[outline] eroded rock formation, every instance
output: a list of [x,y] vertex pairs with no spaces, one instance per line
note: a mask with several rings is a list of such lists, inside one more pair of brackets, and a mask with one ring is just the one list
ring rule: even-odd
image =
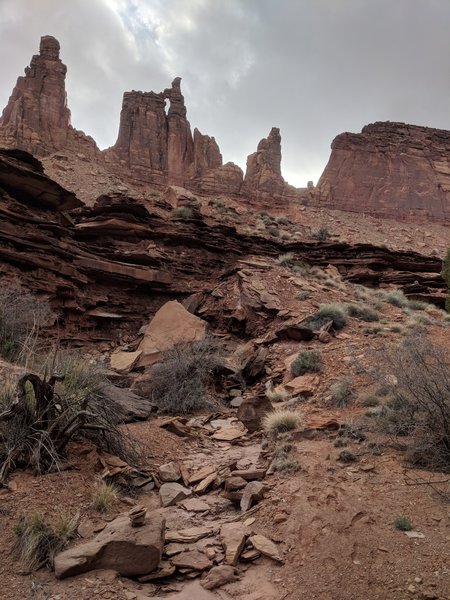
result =
[[284,199],[290,198],[299,200],[301,191],[289,186],[284,180],[281,173],[281,137],[279,128],[272,127],[268,137],[261,140],[258,145],[256,152],[248,156],[246,172],[241,191],[245,195],[275,202]]
[[95,154],[97,149],[94,141],[72,127],[70,123],[70,111],[67,106],[65,79],[67,69],[59,57],[60,44],[53,36],[42,36],[40,44],[39,54],[32,57],[30,64],[25,70],[25,75],[18,78],[16,85],[0,119],[0,145],[22,149],[39,156],[45,156],[59,149],[69,146],[75,150]]
[[445,221],[450,219],[450,131],[390,122],[377,122],[364,127],[360,134],[344,133],[334,138],[330,159],[318,183],[314,201],[328,207],[397,218],[419,218]]

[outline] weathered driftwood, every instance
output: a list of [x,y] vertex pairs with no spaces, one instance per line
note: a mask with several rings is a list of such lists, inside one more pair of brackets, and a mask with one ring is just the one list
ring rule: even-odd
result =
[[[95,414],[87,410],[88,398],[84,401],[74,414],[71,406],[63,409],[59,397],[54,388],[56,381],[64,379],[56,374],[52,375],[48,381],[32,373],[27,373],[20,377],[17,383],[17,394],[10,406],[0,414],[0,424],[7,422],[9,427],[14,428],[14,435],[8,436],[8,440],[3,453],[5,457],[0,468],[0,485],[4,484],[11,470],[17,466],[31,467],[36,473],[47,472],[58,466],[63,457],[67,445],[74,436],[81,430],[109,431],[106,426],[95,423]],[[26,387],[27,383],[31,384],[33,393]],[[91,422],[86,422],[90,416]]]

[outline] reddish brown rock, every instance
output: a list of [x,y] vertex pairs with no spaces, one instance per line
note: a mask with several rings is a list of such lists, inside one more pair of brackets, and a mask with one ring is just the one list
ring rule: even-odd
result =
[[104,530],[92,540],[69,549],[57,555],[55,559],[55,574],[57,578],[69,577],[95,569],[113,569],[123,576],[129,576],[144,575],[157,569],[160,562],[164,543],[165,519],[155,511],[142,527],[132,527],[128,515],[120,516],[106,526]]
[[281,140],[280,129],[273,127],[267,138],[263,138],[259,143],[256,152],[248,156],[246,172],[241,192],[250,196],[265,199],[277,199],[298,194],[300,190],[296,190],[287,184],[284,180],[281,173]]
[[264,394],[257,397],[245,399],[239,407],[237,411],[237,416],[243,423],[250,433],[260,430],[262,426],[261,422],[266,413],[271,411],[272,407],[271,403]]
[[450,219],[450,131],[390,122],[377,122],[363,127],[361,134],[343,133],[334,138],[330,159],[318,183],[314,201],[320,205],[342,210],[369,213],[385,217],[402,218],[410,217],[445,221]]
[[239,194],[241,190],[243,179],[243,172],[238,166],[231,162],[229,162],[224,165],[208,171],[203,175],[201,179],[194,183],[202,193],[209,193],[233,195]]
[[212,169],[215,169],[222,166],[222,156],[214,137],[204,135],[195,127],[193,136],[194,146],[194,153],[193,176],[200,176]]
[[32,57],[30,64],[25,70],[25,75],[18,78],[16,85],[0,119],[0,145],[24,149],[38,156],[44,156],[61,148],[68,147],[93,155],[98,151],[94,141],[72,127],[70,123],[70,111],[67,106],[65,79],[67,69],[59,57],[60,44],[53,36],[42,36],[40,43],[39,54]]

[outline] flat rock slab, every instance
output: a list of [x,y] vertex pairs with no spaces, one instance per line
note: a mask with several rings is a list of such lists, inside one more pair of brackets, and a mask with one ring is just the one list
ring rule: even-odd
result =
[[243,427],[237,424],[235,425],[231,425],[218,429],[211,437],[216,440],[221,441],[232,441],[240,438],[245,435],[246,431]]
[[160,495],[161,505],[164,507],[172,506],[185,499],[192,495],[192,491],[189,489],[179,484],[174,482],[164,483],[161,487],[159,491]]
[[259,551],[262,554],[278,562],[284,562],[275,543],[264,536],[257,534],[250,537],[249,540],[253,546],[255,550]]
[[116,352],[111,355],[110,362],[112,368],[117,371],[122,373],[126,373],[130,371],[135,365],[139,359],[143,351],[138,350],[134,352],[126,352],[122,351]]
[[190,550],[183,552],[176,555],[171,559],[172,564],[178,568],[186,568],[193,569],[199,571],[203,571],[211,567],[212,563],[210,559],[203,553],[197,550]]
[[189,498],[180,504],[185,510],[192,512],[202,512],[209,511],[210,507],[208,503],[201,499],[197,498]]
[[60,579],[80,574],[95,569],[111,569],[116,571],[122,576],[130,577],[148,574],[158,569],[161,558],[164,542],[165,519],[155,511],[143,526],[132,528],[128,515],[120,516],[109,524],[92,540],[69,549],[55,556],[55,576]]
[[221,565],[212,568],[209,572],[200,582],[203,588],[208,590],[212,590],[220,587],[227,584],[238,580],[235,570],[233,566],[225,565]]
[[309,396],[313,395],[317,388],[320,382],[320,377],[316,375],[307,374],[296,377],[289,382],[285,384],[285,388],[291,395],[296,396],[298,395]]
[[214,528],[205,526],[203,527],[195,527],[177,530],[178,531],[168,531],[165,536],[166,542],[175,542],[188,543],[195,542],[205,537],[207,537],[213,534]]
[[244,547],[246,538],[245,531],[241,523],[236,522],[234,523],[227,523],[222,526],[220,532],[220,538],[225,551],[225,562],[230,565],[236,566],[240,555]]

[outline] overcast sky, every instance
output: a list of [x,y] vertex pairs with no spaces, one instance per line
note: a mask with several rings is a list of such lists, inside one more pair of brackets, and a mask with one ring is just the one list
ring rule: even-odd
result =
[[0,106],[5,106],[17,78],[38,50],[40,35],[52,34],[61,42],[61,58],[68,67],[67,88],[73,126],[93,136],[101,148],[111,146],[116,140],[122,95],[125,90],[162,91],[177,76],[181,76],[191,126],[216,137],[225,161],[233,160],[245,170],[246,156],[255,150],[260,138],[267,136],[272,126],[280,127],[282,138],[282,171],[289,183],[299,186],[318,179],[328,159],[330,143],[342,131],[360,131],[365,124],[378,120],[393,120],[450,129],[450,0],[0,0]]

